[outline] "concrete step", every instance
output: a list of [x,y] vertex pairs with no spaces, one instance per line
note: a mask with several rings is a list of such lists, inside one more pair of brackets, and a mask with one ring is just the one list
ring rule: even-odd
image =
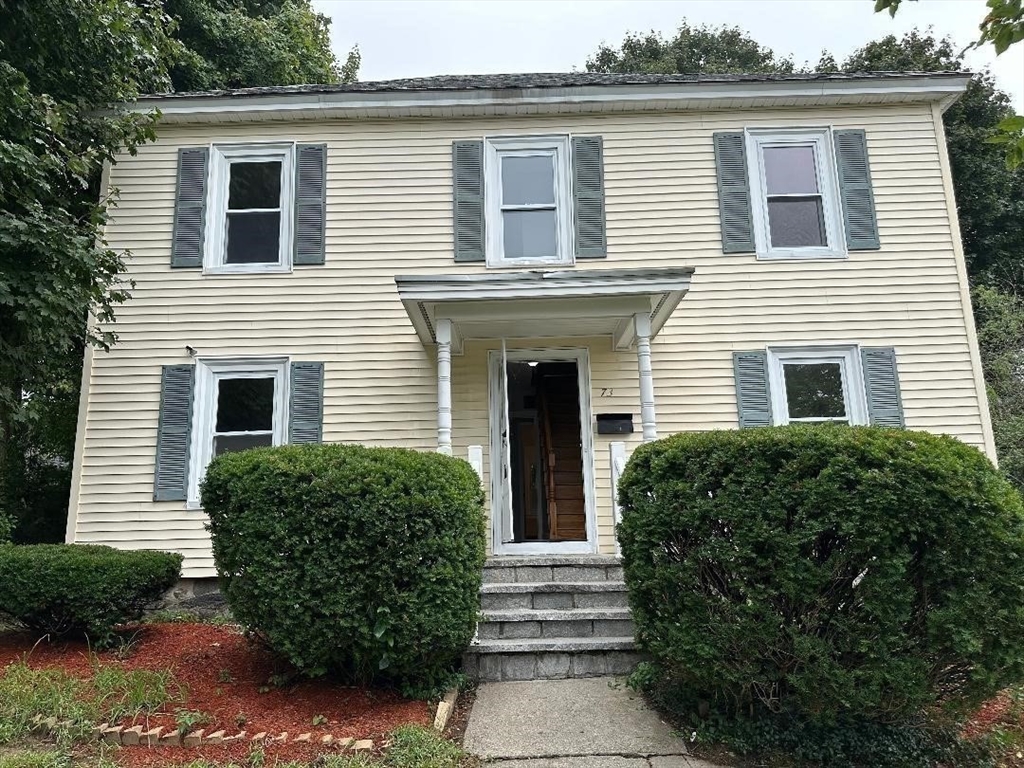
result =
[[540,582],[484,583],[481,589],[481,607],[484,612],[496,610],[559,610],[610,608],[628,608],[626,585],[620,581],[578,582]]
[[485,611],[478,627],[478,638],[485,639],[564,638],[568,637],[589,638],[633,636],[634,629],[628,608],[607,608],[556,610],[540,610],[526,609]]
[[623,577],[619,557],[605,555],[583,555],[579,556],[552,556],[544,557],[522,556],[500,556],[489,558],[484,567],[483,580],[485,584],[527,582],[525,583],[552,582],[621,581]]
[[483,682],[522,680],[579,678],[608,675],[629,675],[642,657],[634,651],[632,637],[616,638],[575,638],[520,640],[511,642],[482,640],[463,656],[463,668],[467,675]]

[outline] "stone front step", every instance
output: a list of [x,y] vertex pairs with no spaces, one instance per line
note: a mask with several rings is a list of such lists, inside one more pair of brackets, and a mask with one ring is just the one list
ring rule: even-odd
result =
[[478,629],[478,638],[483,639],[500,639],[620,637],[632,636],[634,631],[628,608],[596,608],[592,609],[544,610],[521,609],[485,611]]
[[510,641],[498,640],[482,640],[464,656],[463,667],[466,674],[482,682],[577,678],[610,675],[628,675],[641,658],[633,650],[633,637],[614,638],[583,638],[537,639]]
[[524,609],[541,610],[561,610],[611,608],[626,608],[628,604],[625,584],[620,581],[583,581],[579,582],[541,582],[485,583],[481,589],[481,606],[483,611]]
[[484,567],[483,578],[484,584],[500,583],[579,582],[621,581],[623,577],[620,561],[616,556],[594,555],[583,555],[579,556],[545,556],[534,557],[512,556],[498,556],[489,558]]

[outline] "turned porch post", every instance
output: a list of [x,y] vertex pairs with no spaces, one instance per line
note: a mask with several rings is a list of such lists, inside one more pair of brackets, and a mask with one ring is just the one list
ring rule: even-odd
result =
[[650,340],[651,331],[650,316],[645,313],[637,313],[634,317],[638,364],[641,407],[641,418],[643,442],[649,442],[657,439],[657,434],[653,377]]
[[438,319],[436,326],[437,356],[437,373],[438,377],[437,396],[437,452],[452,456],[452,405],[451,382],[451,348],[452,328],[451,319]]

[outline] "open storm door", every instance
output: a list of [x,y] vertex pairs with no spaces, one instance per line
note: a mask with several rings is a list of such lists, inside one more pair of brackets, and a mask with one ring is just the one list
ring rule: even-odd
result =
[[509,424],[509,369],[508,352],[505,347],[505,339],[502,339],[502,356],[499,362],[501,369],[498,373],[498,412],[500,436],[502,478],[501,487],[501,497],[498,501],[498,510],[502,517],[502,543],[507,544],[515,540],[512,528],[512,464],[511,431]]

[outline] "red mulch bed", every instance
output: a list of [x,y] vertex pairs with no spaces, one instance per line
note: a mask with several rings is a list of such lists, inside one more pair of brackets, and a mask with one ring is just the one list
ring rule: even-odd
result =
[[[327,680],[303,681],[277,688],[269,683],[271,676],[282,671],[268,652],[245,638],[236,627],[195,624],[153,624],[138,627],[130,655],[120,660],[115,653],[98,653],[100,664],[132,669],[170,670],[183,689],[184,703],[178,703],[138,724],[174,730],[176,707],[203,712],[213,720],[200,726],[208,733],[222,729],[229,735],[245,729],[250,736],[263,731],[275,735],[288,731],[290,737],[311,731],[316,742],[326,733],[338,738],[372,739],[379,744],[389,731],[402,724],[430,724],[432,715],[428,702],[404,699],[397,692],[347,686]],[[90,651],[84,643],[41,643],[33,648],[35,638],[24,634],[0,635],[0,668],[24,657],[33,668],[58,667],[86,679],[91,673]],[[169,747],[134,747],[120,749],[119,762],[134,767],[167,765],[203,757],[213,760],[244,760],[252,746],[248,741],[230,745],[188,749]],[[265,745],[269,765],[274,759],[309,759],[330,749],[318,744],[287,744]],[[313,718],[327,718],[324,724],[313,726]]]

